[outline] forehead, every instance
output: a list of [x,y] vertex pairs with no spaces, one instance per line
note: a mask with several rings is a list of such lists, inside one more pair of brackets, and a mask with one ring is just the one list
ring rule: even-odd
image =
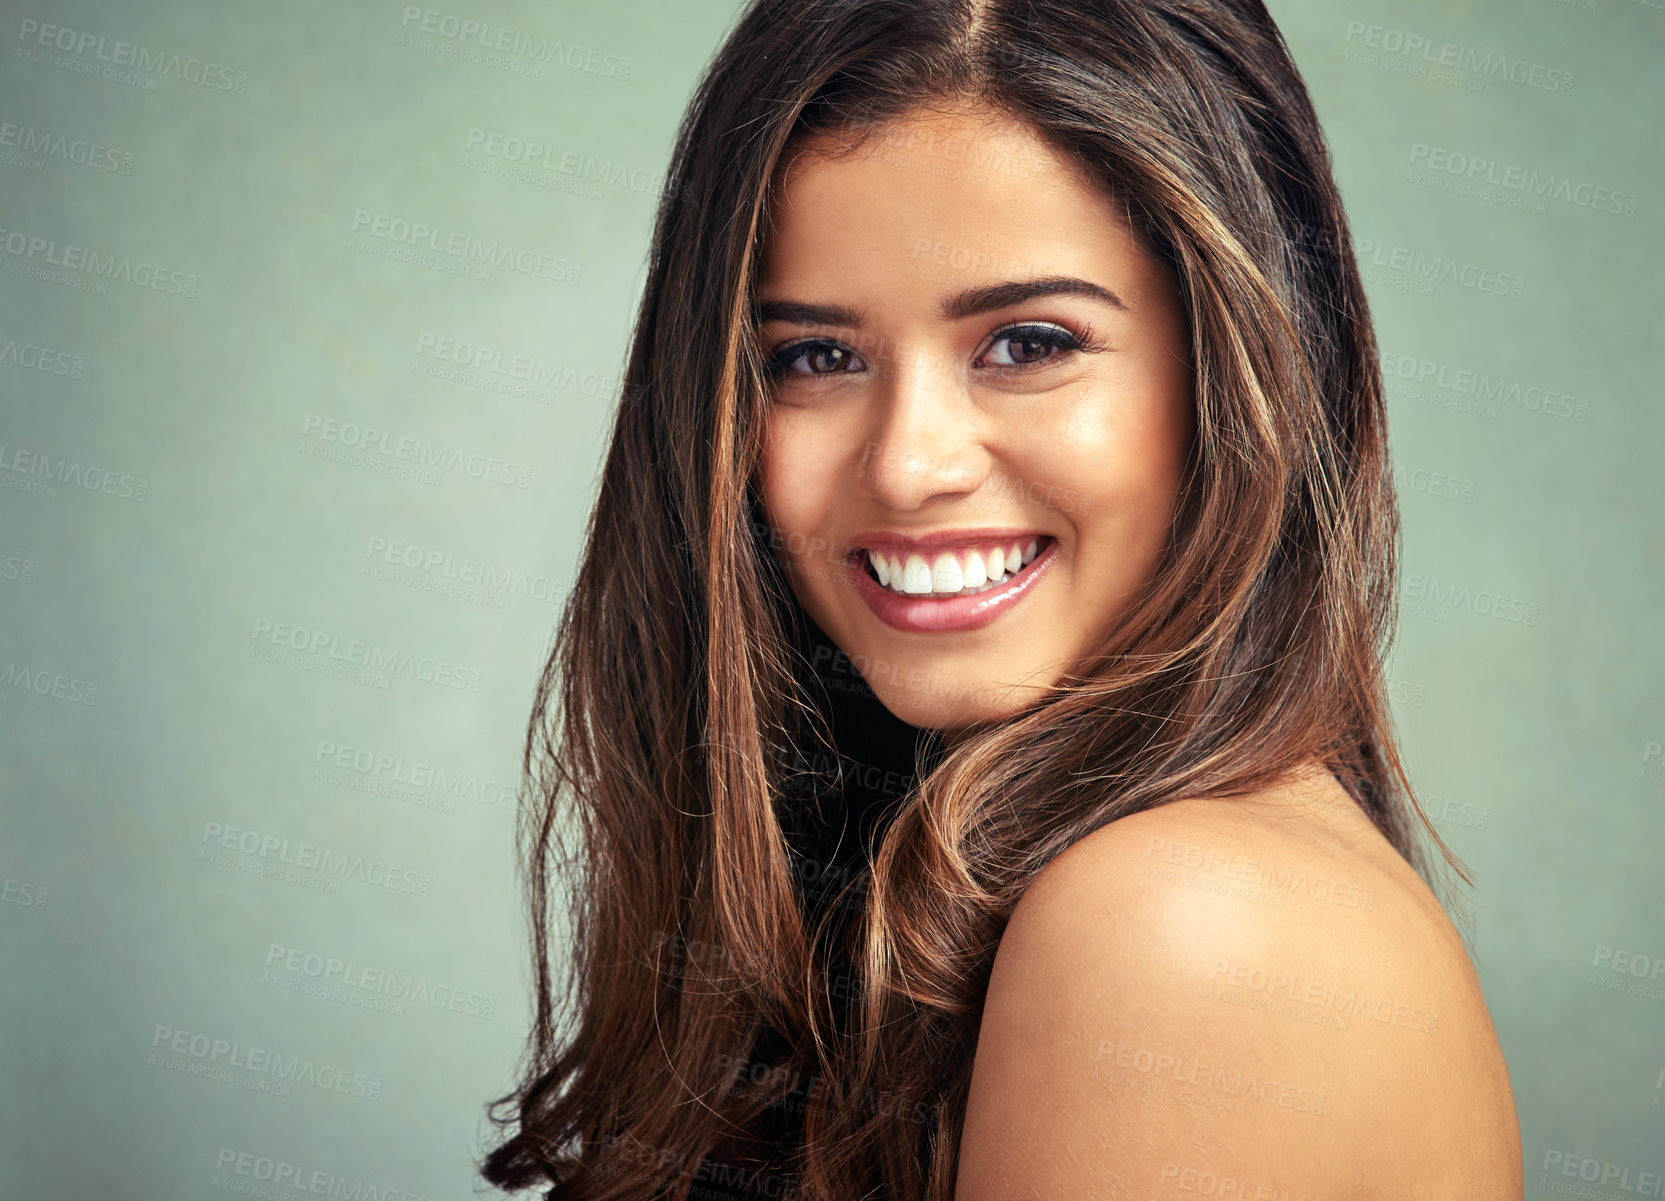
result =
[[798,147],[779,173],[762,251],[763,287],[830,293],[906,279],[932,292],[931,283],[971,284],[1054,274],[1114,274],[1136,296],[1150,267],[1106,189],[1026,123],[988,108],[920,109],[870,129],[862,139],[815,139]]

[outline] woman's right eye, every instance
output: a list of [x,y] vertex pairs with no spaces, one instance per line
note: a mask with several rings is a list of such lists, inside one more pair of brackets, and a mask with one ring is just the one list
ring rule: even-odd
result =
[[766,365],[766,373],[773,379],[786,374],[813,376],[848,373],[865,369],[865,364],[853,351],[839,343],[825,339],[809,339],[788,344],[775,352]]

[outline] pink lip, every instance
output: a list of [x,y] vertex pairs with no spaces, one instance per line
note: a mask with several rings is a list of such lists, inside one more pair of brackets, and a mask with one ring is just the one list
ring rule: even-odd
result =
[[[975,630],[991,623],[1009,611],[1026,596],[1054,560],[1058,539],[1025,531],[1024,537],[1045,537],[1049,539],[1033,560],[1003,584],[972,596],[943,599],[910,598],[891,591],[867,574],[865,554],[859,549],[847,560],[854,585],[879,619],[897,630],[926,633]],[[918,543],[887,541],[866,544],[875,549],[920,549]],[[988,532],[980,531],[969,539],[940,542],[944,546],[977,545]],[[987,538],[990,543],[1002,542],[1004,535]]]

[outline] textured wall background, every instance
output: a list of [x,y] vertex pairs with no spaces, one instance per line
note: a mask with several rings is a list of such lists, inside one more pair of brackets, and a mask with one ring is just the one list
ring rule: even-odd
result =
[[[0,12],[0,702],[1,1194],[7,1197],[211,1198],[227,1192],[445,1198],[469,1195],[485,1100],[510,1085],[529,1008],[511,838],[518,747],[534,681],[576,558],[674,129],[695,79],[735,12],[733,0],[458,4],[7,3]],[[1518,1091],[1530,1195],[1626,1196],[1665,1165],[1665,918],[1658,881],[1665,834],[1664,412],[1660,404],[1665,8],[1658,0],[1276,0],[1277,12],[1332,140],[1385,348],[1406,526],[1404,618],[1392,689],[1414,773],[1446,837],[1476,871],[1474,952]]]

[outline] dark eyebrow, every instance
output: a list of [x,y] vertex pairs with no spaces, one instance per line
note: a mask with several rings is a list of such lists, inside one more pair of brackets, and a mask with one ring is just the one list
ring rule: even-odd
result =
[[[1123,310],[1128,307],[1115,293],[1097,284],[1075,277],[1053,276],[1028,280],[1005,282],[959,292],[945,299],[938,308],[945,319],[954,320],[1015,305],[1037,297],[1055,295],[1078,295],[1097,299]],[[784,300],[772,300],[761,303],[756,310],[759,323],[778,321],[809,326],[839,326],[860,328],[866,316],[862,310],[843,305],[817,304]]]
[[1037,297],[1053,295],[1078,295],[1098,299],[1124,311],[1128,307],[1115,293],[1087,280],[1074,277],[1053,276],[1027,280],[1002,283],[964,291],[945,300],[941,306],[942,315],[949,319],[957,319],[1018,304]]
[[865,316],[862,310],[840,305],[815,304],[784,300],[764,301],[757,309],[758,320],[762,323],[777,321],[810,326],[824,325],[831,326],[861,327]]

